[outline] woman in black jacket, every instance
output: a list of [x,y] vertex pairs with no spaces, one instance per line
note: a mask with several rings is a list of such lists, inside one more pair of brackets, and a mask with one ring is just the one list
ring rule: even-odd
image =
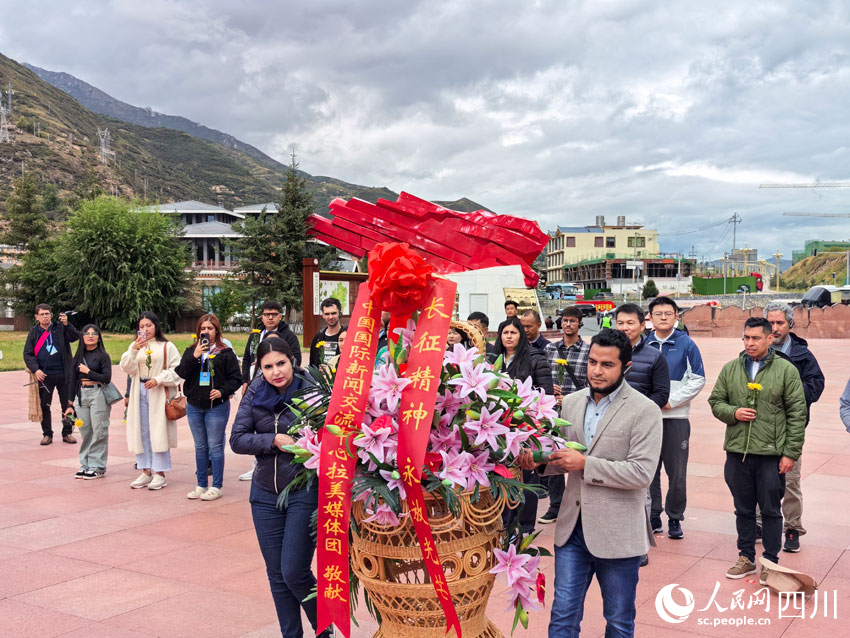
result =
[[[200,316],[196,329],[197,341],[186,349],[176,370],[177,375],[184,379],[184,392],[187,398],[187,415],[195,446],[197,486],[187,494],[187,498],[211,501],[220,497],[223,480],[225,435],[230,413],[229,399],[241,386],[241,373],[236,355],[222,340],[220,323],[214,314]],[[213,474],[213,486],[208,488],[208,467],[211,463]]]
[[[507,319],[499,325],[494,354],[504,356],[506,373],[513,379],[523,381],[530,377],[534,386],[541,389],[547,394],[554,395],[551,369],[545,356],[531,347],[518,317],[514,316]],[[504,509],[503,516],[505,529],[509,529],[519,514],[519,525],[525,534],[533,533],[539,499],[535,492],[526,489],[524,503],[521,509]],[[523,481],[528,484],[539,484],[539,477],[536,472],[523,470]]]
[[69,404],[65,411],[66,416],[74,413],[82,422],[80,429],[82,440],[79,454],[80,468],[75,475],[76,479],[100,479],[105,475],[108,450],[108,430],[110,414],[110,407],[103,395],[103,388],[110,383],[112,368],[111,360],[105,349],[100,329],[94,324],[88,324],[81,330],[82,338],[72,363],[68,388]]
[[499,325],[497,338],[495,344],[495,356],[503,355],[505,362],[505,370],[510,377],[521,381],[529,377],[533,378],[533,385],[550,395],[554,394],[551,369],[545,356],[530,346],[519,318],[511,316]]
[[[301,607],[315,631],[317,620],[316,599],[306,600],[316,582],[310,568],[316,542],[311,533],[311,517],[318,506],[318,486],[314,483],[311,488],[292,491],[283,509],[277,507],[278,494],[303,470],[303,466],[293,463],[294,456],[282,449],[295,442],[287,433],[295,417],[290,408],[293,396],[307,385],[303,371],[293,367],[294,356],[288,344],[282,339],[269,339],[261,342],[257,349],[257,366],[263,375],[252,382],[243,396],[232,429],[230,444],[235,453],[255,455],[256,463],[249,497],[256,534],[266,565],[270,586],[283,636],[302,636]],[[320,637],[331,636],[327,629]]]

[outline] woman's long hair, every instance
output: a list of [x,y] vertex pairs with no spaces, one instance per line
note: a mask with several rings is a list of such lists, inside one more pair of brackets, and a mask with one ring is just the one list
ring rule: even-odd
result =
[[97,332],[98,338],[97,345],[94,351],[99,351],[107,354],[103,340],[102,334],[98,326],[92,323],[84,326],[80,332],[79,344],[74,357],[73,368],[76,372],[78,364],[84,363],[84,354],[88,351],[83,340],[83,335],[87,332],[92,329]]
[[212,324],[215,330],[215,346],[219,349],[223,349],[227,347],[225,343],[222,340],[222,329],[219,320],[215,315],[210,313],[201,316],[198,320],[195,330],[195,334],[197,337],[196,341],[191,346],[197,346],[197,344],[200,339],[201,331],[201,327],[204,322],[208,322]]
[[510,364],[505,370],[513,379],[524,379],[532,375],[531,353],[530,346],[523,327],[518,317],[514,316],[507,319],[499,324],[498,329],[498,333],[494,349],[496,356],[501,355],[507,356],[507,352],[502,342],[502,334],[505,328],[509,326],[515,327],[519,333],[519,338],[516,350]]
[[143,311],[141,314],[137,322],[137,328],[142,319],[147,319],[151,321],[155,328],[155,341],[168,341],[163,334],[161,322],[155,313],[151,311]]

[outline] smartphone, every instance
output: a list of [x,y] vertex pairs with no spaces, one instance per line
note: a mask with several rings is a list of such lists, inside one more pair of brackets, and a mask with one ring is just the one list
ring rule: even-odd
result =
[[142,330],[137,331],[138,338],[145,338],[146,334],[146,331]]
[[209,338],[207,334],[202,334],[200,338],[200,344],[204,346],[208,346],[209,344]]

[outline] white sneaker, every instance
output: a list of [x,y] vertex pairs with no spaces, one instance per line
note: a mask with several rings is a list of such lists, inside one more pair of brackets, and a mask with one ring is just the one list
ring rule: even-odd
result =
[[163,475],[159,474],[155,474],[152,479],[148,485],[148,490],[157,490],[161,489],[167,485],[166,479]]
[[192,491],[187,494],[187,499],[195,500],[202,496],[208,489],[204,487],[196,486]]
[[240,475],[238,480],[241,481],[251,481],[252,479],[253,473],[253,469]]
[[211,487],[203,493],[200,497],[201,500],[208,501],[216,500],[222,496],[222,493],[220,489],[215,487]]
[[133,489],[141,489],[147,487],[152,482],[153,478],[152,476],[148,474],[143,472],[129,485]]

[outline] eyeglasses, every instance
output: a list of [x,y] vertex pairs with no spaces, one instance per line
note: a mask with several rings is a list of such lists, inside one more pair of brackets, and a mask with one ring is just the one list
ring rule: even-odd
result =
[[675,316],[676,313],[672,312],[656,312],[651,314],[653,317],[662,318],[669,318]]
[[98,333],[92,332],[88,332],[83,334],[84,337],[98,337],[99,335]]
[[280,315],[280,313],[276,312],[272,313],[268,313],[264,312],[263,314],[262,312],[262,317],[267,318],[274,318]]

